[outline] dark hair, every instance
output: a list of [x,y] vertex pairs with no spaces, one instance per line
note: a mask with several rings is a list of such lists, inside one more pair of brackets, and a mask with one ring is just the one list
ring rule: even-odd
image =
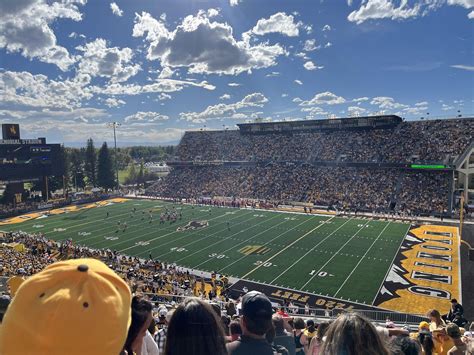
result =
[[278,314],[274,314],[272,317],[273,326],[275,327],[275,332],[278,334],[280,334],[284,332],[284,322],[282,316]]
[[365,317],[357,313],[343,313],[330,325],[326,333],[326,337],[319,354],[326,355],[340,354],[351,355],[363,354],[368,355],[389,355],[389,352],[382,340],[379,336],[373,324]]
[[306,324],[308,331],[312,333],[313,332],[315,331],[315,325],[314,321],[310,319],[311,320],[307,320]]
[[305,329],[306,326],[304,320],[301,318],[295,318],[293,324],[294,324],[294,328],[297,329]]
[[242,330],[239,321],[233,320],[235,321],[231,321],[229,325],[230,335],[232,335],[236,334],[240,335],[242,334]]
[[265,335],[272,325],[272,321],[270,317],[270,319],[259,317],[255,318],[251,318],[244,315],[243,318],[243,322],[244,320],[245,327],[249,332],[260,336]]
[[412,339],[405,335],[401,335],[392,339],[390,345],[393,355],[417,355],[421,354],[422,349],[420,343],[416,340]]
[[225,333],[225,335],[229,335],[229,327],[230,321],[231,323],[230,317],[223,315],[219,318],[221,318],[222,325]]
[[432,334],[428,331],[422,331],[418,333],[418,339],[421,344],[424,351],[426,355],[432,355],[434,347],[434,343],[433,341]]
[[457,299],[453,298],[452,300],[451,298],[451,303],[457,303]]
[[318,341],[321,342],[326,332],[330,325],[330,323],[328,322],[323,322],[321,323],[320,323],[317,329],[316,336],[315,336]]
[[[139,296],[135,296],[132,298],[131,309],[131,323],[128,332],[127,338],[124,347],[128,354],[132,354],[133,352],[132,345],[142,329],[149,317],[152,311],[152,304],[148,301],[144,299]],[[148,324],[145,326],[148,328]]]
[[164,354],[167,355],[186,355],[190,354],[199,355],[205,355],[210,354],[223,355],[227,354],[225,344],[225,336],[221,321],[216,314],[210,305],[196,298],[189,298],[177,307],[172,316],[169,323]]

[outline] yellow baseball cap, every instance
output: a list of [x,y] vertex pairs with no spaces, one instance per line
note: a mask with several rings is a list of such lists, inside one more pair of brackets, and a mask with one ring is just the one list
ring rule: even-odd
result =
[[420,323],[418,328],[421,329],[428,329],[429,331],[429,327],[430,327],[428,322],[424,321],[420,322]]
[[21,284],[4,317],[0,332],[0,355],[38,355],[42,354],[55,355],[82,355],[86,354],[115,355],[119,354],[125,342],[131,320],[131,293],[127,285],[122,279],[103,263],[94,259],[75,259],[52,264],[29,278]]

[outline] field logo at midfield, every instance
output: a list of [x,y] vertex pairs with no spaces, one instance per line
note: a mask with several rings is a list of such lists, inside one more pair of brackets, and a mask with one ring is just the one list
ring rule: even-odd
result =
[[181,232],[182,231],[194,230],[204,228],[208,226],[209,224],[207,220],[204,220],[200,221],[192,221],[188,222],[185,226],[178,227],[177,230],[177,231]]
[[263,255],[270,251],[272,249],[267,247],[259,245],[248,245],[238,250],[241,253],[247,255]]
[[428,309],[436,309],[443,313],[449,311],[451,298],[460,298],[459,260],[459,237],[457,228],[449,226],[425,225],[412,228],[406,236],[381,288],[374,302],[375,306],[402,312],[408,312],[421,314]]

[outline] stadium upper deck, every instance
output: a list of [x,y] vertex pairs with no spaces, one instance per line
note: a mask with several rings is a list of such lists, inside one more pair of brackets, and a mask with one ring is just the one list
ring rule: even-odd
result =
[[[393,163],[423,163],[452,164],[457,156],[463,152],[474,139],[474,118],[459,118],[440,120],[394,122],[384,125],[353,124],[349,125],[340,124],[346,119],[340,119],[333,129],[307,124],[313,121],[304,121],[306,126],[299,124],[306,129],[289,129],[294,122],[286,122],[287,126],[281,126],[276,129],[250,130],[248,126],[241,125],[239,130],[209,131],[200,131],[186,132],[179,145],[177,157],[177,161],[211,161],[215,160],[232,161],[283,161],[338,162]],[[264,134],[245,134],[256,131]],[[264,127],[264,123],[254,125]]]

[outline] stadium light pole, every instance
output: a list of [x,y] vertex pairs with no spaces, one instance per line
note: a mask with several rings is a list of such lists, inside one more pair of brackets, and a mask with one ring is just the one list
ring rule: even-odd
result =
[[108,125],[106,126],[111,127],[113,128],[114,138],[114,147],[115,163],[116,177],[117,191],[119,191],[119,183],[118,164],[117,146],[116,135],[116,128],[122,125],[118,122],[110,122],[106,124]]

